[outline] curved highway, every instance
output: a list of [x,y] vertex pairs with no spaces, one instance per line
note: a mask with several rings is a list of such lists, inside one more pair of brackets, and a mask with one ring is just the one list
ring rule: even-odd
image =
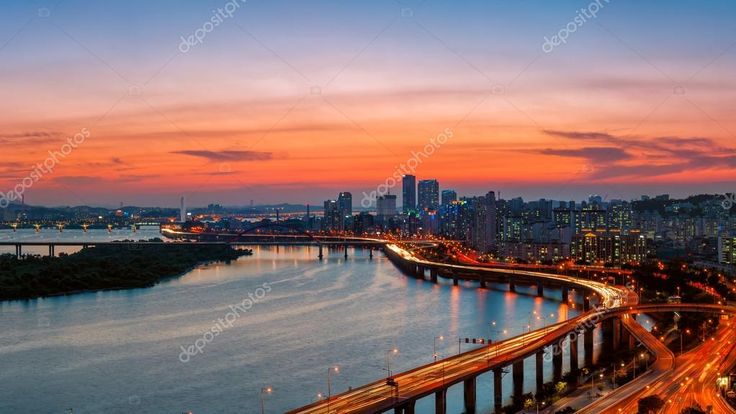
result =
[[638,296],[627,289],[599,282],[561,275],[530,271],[447,264],[428,261],[415,256],[410,252],[394,244],[386,244],[385,250],[390,259],[412,265],[446,271],[450,273],[501,274],[545,283],[567,285],[594,291],[601,297],[602,306],[560,323],[454,356],[404,372],[393,375],[396,385],[388,385],[385,378],[332,397],[329,401],[321,401],[289,412],[288,414],[307,413],[373,413],[386,411],[400,406],[406,402],[416,400],[489,371],[505,367],[516,361],[534,355],[542,348],[562,340],[572,332],[579,332],[608,318],[619,317],[631,334],[653,353],[657,358],[650,371],[580,411],[586,413],[620,412],[619,407],[636,399],[647,386],[662,380],[674,367],[674,355],[667,347],[635,321],[631,314],[659,312],[695,312],[736,313],[736,308],[716,305],[674,304],[638,305]]
[[[332,397],[329,402],[321,401],[289,412],[289,414],[304,413],[372,413],[384,411],[400,406],[402,402],[421,398],[437,391],[494,369],[507,366],[512,362],[535,354],[543,344],[552,345],[580,327],[593,326],[601,320],[601,309],[589,311],[571,319],[544,328],[451,357],[405,372],[392,375],[399,387],[388,386],[385,378]],[[409,252],[394,244],[387,244],[386,255],[398,257],[407,262],[417,265],[440,267],[450,270],[458,270],[478,272],[493,272],[533,278],[547,282],[560,283],[594,291],[599,294],[606,308],[637,303],[630,300],[637,297],[624,289],[593,281],[578,279],[573,277],[529,271],[455,265],[430,262],[416,257]]]

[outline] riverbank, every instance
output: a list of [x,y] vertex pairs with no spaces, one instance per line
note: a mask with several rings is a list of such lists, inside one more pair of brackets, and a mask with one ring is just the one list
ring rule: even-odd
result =
[[135,244],[107,245],[84,249],[74,254],[61,254],[57,257],[28,255],[20,258],[10,254],[0,255],[0,300],[15,300],[71,294],[83,292],[151,287],[163,280],[182,275],[199,265],[211,262],[228,262],[253,252],[249,250],[236,250],[226,245],[208,245],[198,246],[175,244],[155,245],[142,241]]

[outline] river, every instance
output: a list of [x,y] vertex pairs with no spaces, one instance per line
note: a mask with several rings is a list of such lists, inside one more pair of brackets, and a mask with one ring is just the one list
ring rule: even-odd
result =
[[[510,337],[524,331],[533,310],[557,320],[577,313],[559,302],[560,292],[546,288],[547,299],[533,297],[531,288],[517,287],[518,293],[479,288],[468,281],[457,288],[443,280],[439,285],[406,277],[379,252],[371,260],[366,250],[349,249],[346,261],[342,251],[331,251],[324,261],[318,261],[316,247],[254,247],[254,253],[229,264],[208,264],[151,288],[79,294],[33,300],[0,302],[0,413],[121,413],[260,413],[261,388],[271,387],[273,392],[264,395],[265,413],[277,413],[315,401],[319,393],[327,394],[327,367],[338,366],[340,371],[331,378],[333,394],[385,377],[386,351],[395,347],[400,351],[389,359],[391,371],[406,370],[431,361],[435,336],[439,355],[457,354],[459,337],[504,337],[502,333],[490,332],[491,320]],[[104,240],[158,237],[157,228],[145,228],[134,234],[130,231],[41,230],[0,231],[0,240]],[[485,374],[478,379],[478,412],[489,413],[492,405],[491,375]],[[448,413],[462,413],[462,385],[450,388],[448,395]],[[530,360],[526,363],[525,391],[533,390],[534,368]],[[433,412],[433,398],[418,401],[417,413]],[[504,376],[504,397],[509,401],[512,375]],[[535,329],[553,321],[531,319]],[[551,378],[551,363],[547,363],[545,377]]]

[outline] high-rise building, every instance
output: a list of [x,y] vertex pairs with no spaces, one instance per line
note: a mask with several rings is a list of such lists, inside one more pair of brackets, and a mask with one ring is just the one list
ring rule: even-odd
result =
[[338,224],[340,230],[344,230],[351,227],[350,223],[352,216],[352,194],[349,192],[341,192],[338,196],[337,203],[338,213],[340,217]]
[[183,195],[180,199],[180,222],[182,222],[183,223],[187,221],[186,209],[184,196]]
[[324,217],[322,221],[322,227],[323,231],[334,231],[340,229],[340,215],[337,202],[334,200],[326,200],[324,203]]
[[629,203],[624,201],[622,202],[612,202],[608,210],[609,218],[608,216],[609,228],[619,229],[625,235],[633,226],[633,219],[634,213],[632,205]]
[[488,252],[497,250],[497,218],[495,193],[492,191],[481,197],[475,197],[467,199],[470,207],[469,228],[466,237],[467,242],[476,249],[482,252]]
[[407,214],[416,210],[416,177],[413,175],[404,175],[402,181],[402,197],[403,213]]
[[374,216],[367,212],[363,211],[356,215],[353,221],[353,229],[354,233],[359,235],[365,233],[374,226]]
[[622,235],[618,230],[609,232],[601,230],[599,231],[588,231],[575,235],[571,247],[571,255],[574,260],[586,263],[596,263],[596,262],[617,264],[643,261],[647,255],[647,245],[645,237],[641,235],[638,231],[632,231],[628,234]]
[[494,191],[490,191],[485,195],[484,206],[486,210],[485,233],[485,251],[496,251],[497,247],[497,238],[498,227],[497,212],[496,197]]
[[723,264],[736,264],[736,238],[732,237],[729,237],[725,235],[718,236],[718,261]]
[[447,205],[441,206],[439,214],[440,216],[440,233],[446,237],[458,240],[465,240],[469,229],[470,215],[470,206],[465,198],[464,200],[454,201]]
[[396,205],[397,195],[386,194],[388,195],[379,196],[377,200],[377,215],[379,220],[385,220],[392,217],[396,216]]
[[352,194],[349,192],[341,192],[338,196],[337,202],[339,211],[342,216],[352,216]]
[[453,201],[457,201],[457,193],[453,190],[448,190],[443,190],[441,193],[441,205],[445,206],[446,205],[450,205]]
[[420,180],[418,184],[418,206],[419,210],[437,210],[439,206],[439,182],[435,179],[430,179],[428,180]]

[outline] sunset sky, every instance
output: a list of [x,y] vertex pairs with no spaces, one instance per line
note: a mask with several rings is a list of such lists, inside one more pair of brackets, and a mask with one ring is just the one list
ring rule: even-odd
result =
[[450,187],[467,196],[498,190],[505,197],[580,199],[593,192],[611,198],[632,198],[647,193],[736,192],[736,1],[600,1],[597,12],[548,53],[543,50],[544,41],[569,26],[590,1],[245,1],[197,44],[182,49],[182,40],[204,26],[227,1],[5,1],[0,9],[0,192],[10,190],[78,131],[89,130],[89,137],[25,192],[27,203],[50,205],[176,205],[180,195],[187,195],[192,205],[292,202],[318,204],[342,191],[352,191],[357,208],[362,191],[371,191],[447,128],[454,135],[416,168],[417,178],[438,178],[442,189]]

